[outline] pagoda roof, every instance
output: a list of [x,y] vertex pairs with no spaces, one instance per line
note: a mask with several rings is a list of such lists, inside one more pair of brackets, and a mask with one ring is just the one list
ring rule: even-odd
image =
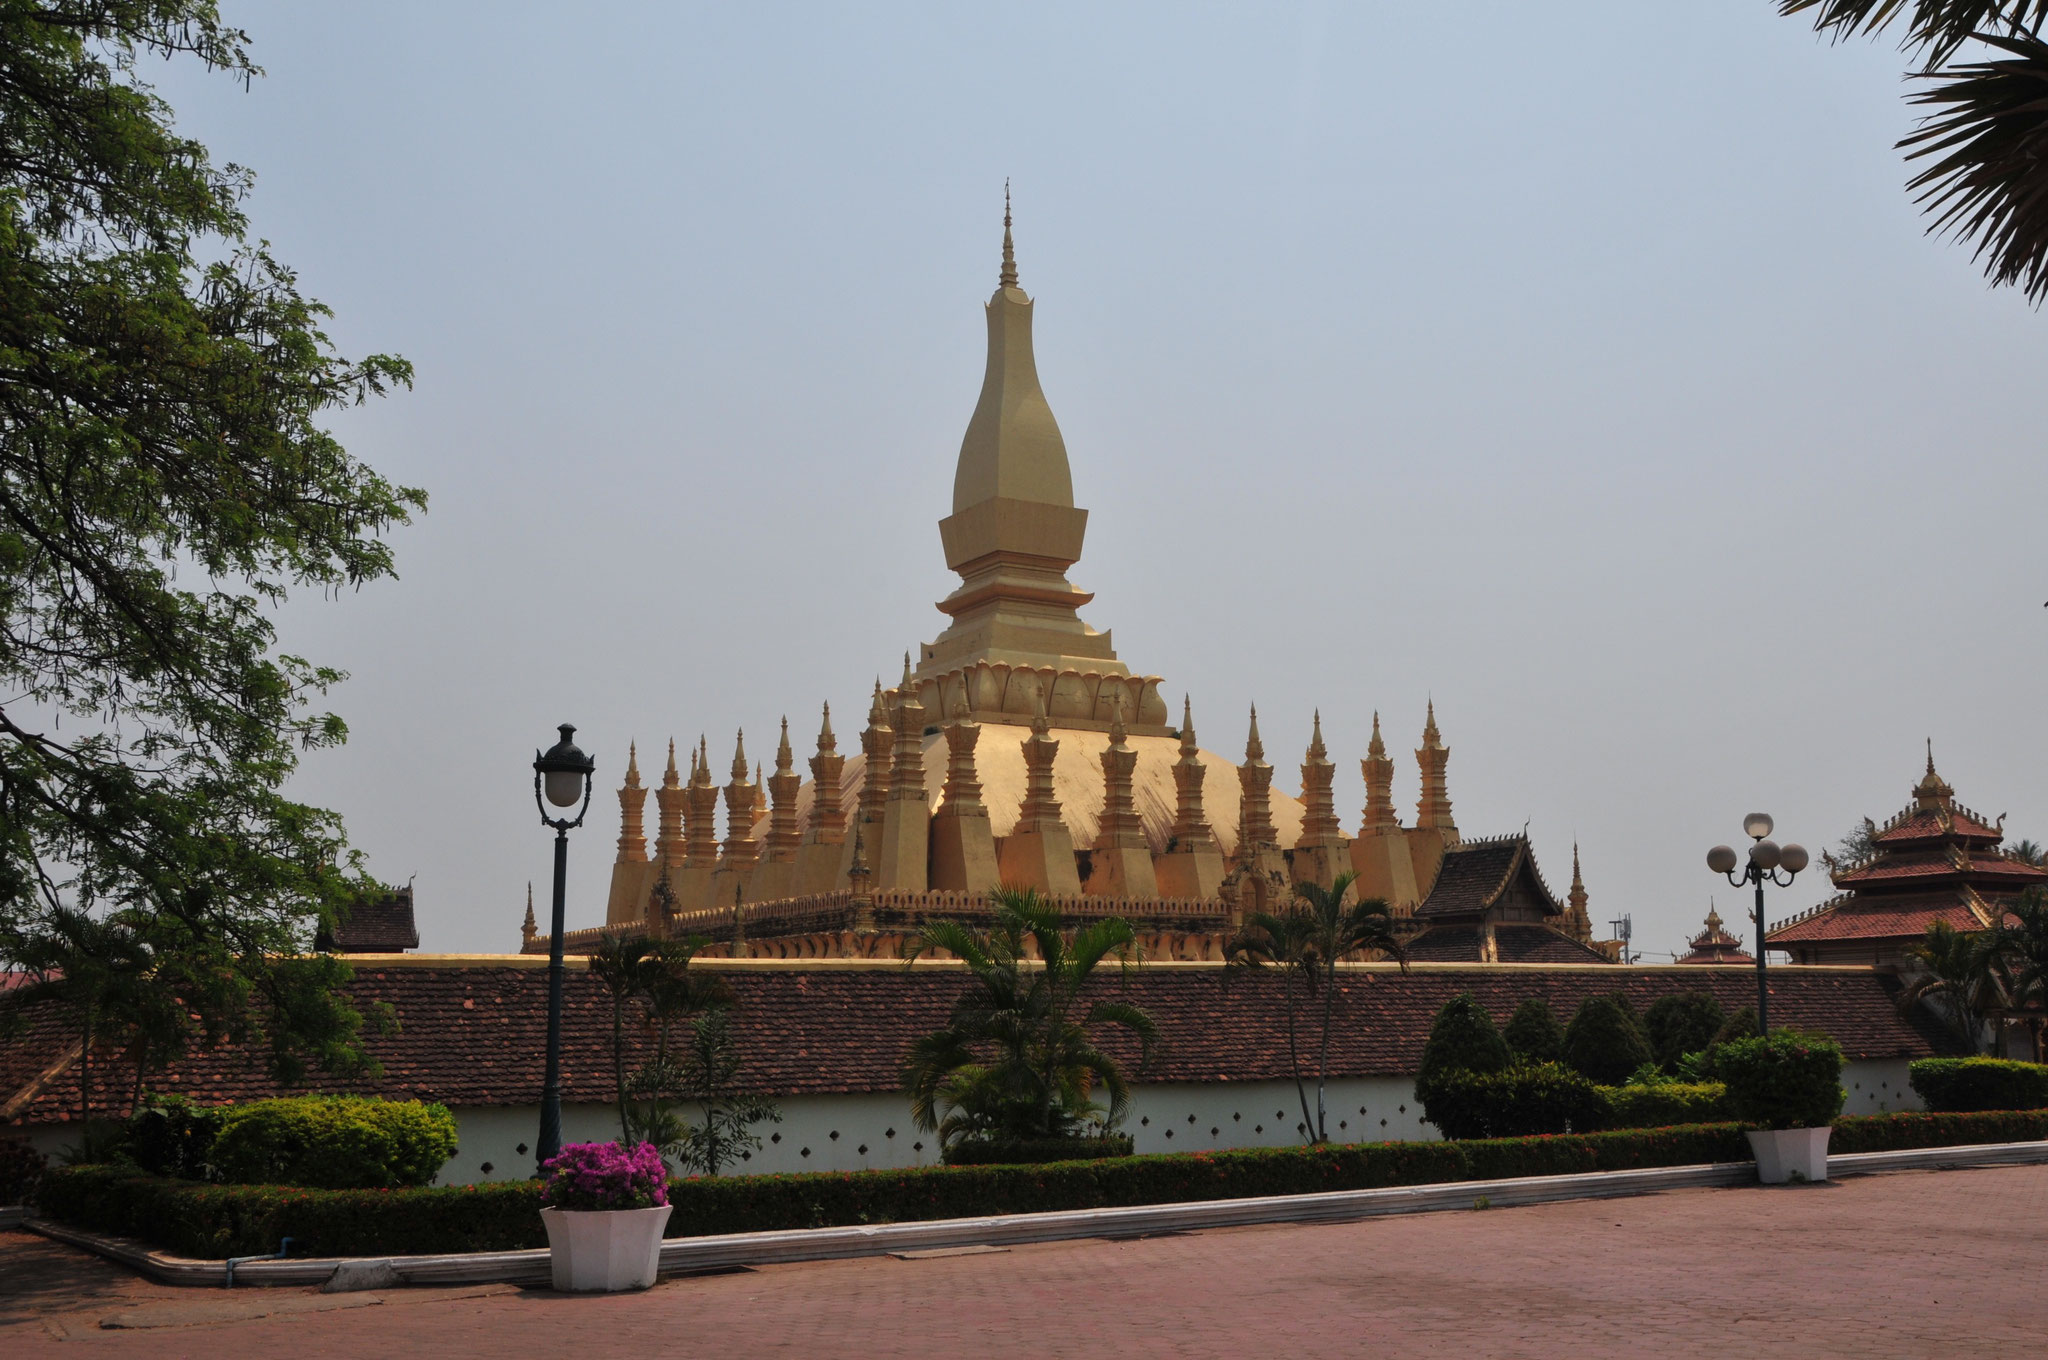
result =
[[1742,951],[1740,938],[1729,935],[1722,927],[1722,919],[1711,904],[1702,933],[1691,940],[1689,952],[1674,961],[1679,964],[1738,964],[1755,962],[1754,957]]
[[2006,857],[1973,855],[1966,859],[1959,855],[1922,860],[1904,860],[1883,856],[1836,875],[1833,882],[1842,887],[1905,881],[1950,878],[1966,875],[2003,879],[2022,887],[2048,880],[2048,870]]
[[2002,839],[2002,829],[1987,823],[1967,809],[1957,806],[1949,810],[1924,810],[1909,805],[1873,837],[1873,844],[1890,845],[1921,840],[1939,840],[1951,835],[1967,839],[1983,839],[1994,843]]
[[1940,920],[1960,931],[1973,932],[1985,929],[1989,923],[1980,911],[1963,898],[1944,895],[1929,895],[1914,899],[1887,898],[1873,900],[1841,897],[1806,915],[1771,929],[1766,936],[1771,948],[1816,941],[1911,938],[1924,935],[1930,925]]
[[1565,907],[1550,890],[1536,867],[1527,835],[1515,834],[1494,838],[1462,842],[1447,849],[1435,881],[1427,897],[1414,909],[1416,917],[1478,916],[1499,902],[1518,878],[1522,879],[1533,897],[1547,915],[1564,915]]

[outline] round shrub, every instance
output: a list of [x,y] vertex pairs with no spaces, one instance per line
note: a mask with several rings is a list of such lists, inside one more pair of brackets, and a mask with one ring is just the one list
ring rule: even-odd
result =
[[153,1174],[191,1180],[210,1180],[213,1146],[229,1107],[200,1105],[181,1095],[150,1095],[128,1117],[125,1134],[128,1154],[139,1167]]
[[942,1155],[945,1166],[954,1166],[1042,1164],[1069,1161],[1127,1157],[1134,1154],[1134,1140],[1126,1134],[1084,1138],[1008,1139],[969,1138],[946,1147]]
[[1564,1062],[1600,1085],[1620,1085],[1643,1064],[1653,1060],[1647,1040],[1626,1000],[1619,993],[1588,998],[1580,1007],[1567,1028],[1564,1043]]
[[1521,1064],[1530,1065],[1556,1062],[1562,1059],[1564,1028],[1544,1000],[1532,997],[1520,1003],[1503,1032],[1503,1036],[1516,1061]]
[[1737,1040],[1757,1037],[1759,1033],[1755,1008],[1751,1006],[1744,1006],[1729,1017],[1714,1035],[1710,1047],[1726,1044]]
[[46,1159],[24,1140],[0,1137],[0,1205],[13,1206],[27,1203],[46,1169]]
[[1600,1091],[1584,1076],[1560,1064],[1548,1063],[1487,1073],[1446,1072],[1419,1090],[1426,1117],[1448,1139],[1500,1138],[1588,1131],[1606,1126],[1609,1108]]
[[1829,1124],[1841,1111],[1847,1095],[1839,1080],[1843,1061],[1841,1049],[1827,1037],[1780,1030],[1768,1036],[1737,1040],[1718,1047],[1716,1068],[1726,1085],[1730,1111],[1739,1121],[1771,1129],[1812,1128]]
[[1689,991],[1660,997],[1647,1008],[1642,1018],[1642,1027],[1654,1060],[1664,1072],[1672,1072],[1682,1057],[1708,1048],[1727,1019],[1724,1009],[1712,995],[1703,991]]
[[1725,1084],[1718,1082],[1693,1083],[1661,1082],[1650,1085],[1635,1084],[1599,1088],[1611,1108],[1610,1129],[1626,1130],[1721,1122],[1730,1118]]
[[1945,1112],[2028,1110],[2048,1108],[2048,1065],[1981,1057],[1921,1059],[1910,1064],[1909,1083],[1930,1111]]
[[282,1184],[325,1189],[392,1188],[427,1185],[457,1149],[457,1127],[453,1116],[443,1105],[347,1096],[308,1096],[257,1101],[227,1110],[211,1151],[215,1174],[221,1181],[243,1184]]
[[1416,1077],[1418,1094],[1445,1075],[1455,1072],[1490,1073],[1504,1070],[1512,1064],[1512,1054],[1487,1011],[1478,1004],[1472,993],[1464,992],[1450,999],[1435,1016]]

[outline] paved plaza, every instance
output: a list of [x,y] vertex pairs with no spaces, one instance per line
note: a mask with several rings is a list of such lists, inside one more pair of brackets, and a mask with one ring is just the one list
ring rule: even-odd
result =
[[2019,1354],[2048,1340],[2048,1166],[1865,1176],[1826,1186],[1680,1191],[1640,1198],[1389,1218],[1339,1225],[1250,1227],[1125,1241],[1088,1240],[987,1251],[818,1263],[669,1281],[644,1294],[588,1298],[501,1287],[331,1295],[300,1289],[235,1291],[161,1287],[23,1232],[0,1233],[0,1353],[15,1357],[108,1353],[159,1358],[224,1355],[485,1357],[686,1353],[719,1356],[1312,1356],[1925,1356]]

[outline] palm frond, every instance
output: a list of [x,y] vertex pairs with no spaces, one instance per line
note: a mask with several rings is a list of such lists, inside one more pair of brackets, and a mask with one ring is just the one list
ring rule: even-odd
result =
[[2048,12],[2048,0],[1913,0],[1909,8],[1907,0],[1779,0],[1779,12],[1786,16],[1811,14],[1815,30],[1839,41],[1860,35],[1873,36],[1886,30],[1903,15],[1907,18],[1900,46],[1921,53],[1928,68],[1946,61],[1963,42],[1990,32],[2037,33]]
[[1932,219],[1927,231],[1975,245],[1972,254],[1994,285],[2016,285],[2037,306],[2048,294],[2048,44],[2030,34],[2008,37],[1982,33],[1982,42],[2011,54],[2008,58],[1960,65],[1922,75],[1936,84],[1912,100],[1935,108],[1918,129],[1899,143],[1910,161],[1934,158],[1907,186]]

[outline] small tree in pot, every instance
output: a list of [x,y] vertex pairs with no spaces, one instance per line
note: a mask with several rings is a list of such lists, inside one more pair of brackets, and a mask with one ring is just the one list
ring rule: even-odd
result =
[[1756,1126],[1747,1135],[1757,1158],[1761,1181],[1768,1184],[1827,1179],[1827,1146],[1832,1124],[1847,1096],[1839,1081],[1844,1055],[1828,1037],[1781,1029],[1768,1036],[1736,1040],[1716,1048],[1716,1069],[1726,1086],[1730,1108],[1739,1120]]

